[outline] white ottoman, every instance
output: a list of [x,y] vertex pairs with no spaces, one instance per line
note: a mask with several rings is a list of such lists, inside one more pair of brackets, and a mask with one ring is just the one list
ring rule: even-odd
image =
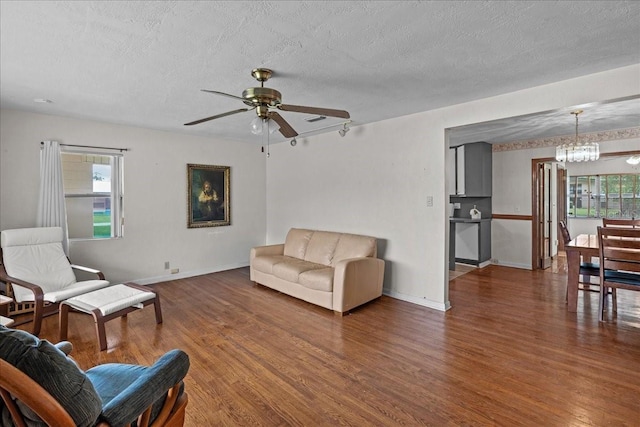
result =
[[89,314],[94,317],[98,339],[101,351],[107,348],[105,329],[105,322],[118,317],[125,317],[128,313],[152,304],[155,308],[156,324],[162,323],[162,316],[159,296],[156,292],[132,283],[114,285],[71,298],[61,302],[59,313],[59,337],[61,341],[67,340],[68,318],[69,309]]
[[11,326],[14,322],[11,318],[4,316],[8,314],[8,306],[14,299],[7,297],[3,295],[0,295],[0,324],[7,327]]

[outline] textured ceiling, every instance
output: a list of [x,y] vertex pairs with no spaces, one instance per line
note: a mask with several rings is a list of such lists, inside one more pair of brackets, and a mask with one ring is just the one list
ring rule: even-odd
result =
[[[0,106],[7,108],[99,120],[109,122],[241,141],[259,143],[259,138],[248,131],[255,112],[245,112],[186,128],[183,123],[244,107],[239,100],[199,91],[206,88],[239,96],[244,89],[258,84],[249,74],[255,67],[271,67],[275,74],[265,85],[282,92],[283,103],[349,110],[355,126],[612,69],[640,63],[640,1],[440,1],[436,2],[382,1],[281,1],[117,1],[4,1],[0,1]],[[281,113],[299,133],[342,122],[336,118],[308,124],[308,114]],[[278,132],[270,142],[285,141]],[[52,103],[34,103],[37,98],[50,99]],[[565,112],[560,121],[571,121]],[[547,127],[550,121],[539,121]]]
[[640,127],[640,95],[628,98],[599,103],[593,103],[527,115],[513,117],[452,128],[449,134],[450,146],[455,146],[470,142],[484,141],[495,144],[519,141],[527,141],[575,134],[576,119],[572,112],[583,110],[578,116],[578,130],[580,134],[598,132],[636,127]]

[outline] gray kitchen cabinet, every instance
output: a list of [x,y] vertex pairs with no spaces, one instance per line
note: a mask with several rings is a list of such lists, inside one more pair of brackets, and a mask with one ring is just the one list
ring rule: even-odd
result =
[[491,255],[491,219],[485,219],[475,220],[464,218],[452,218],[450,221],[450,245],[449,270],[455,270],[455,263],[458,262],[465,264],[483,267],[490,263]]
[[459,197],[491,197],[492,193],[492,155],[491,144],[484,142],[476,142],[462,145],[455,147],[451,147],[448,156],[448,161],[450,190],[450,194]]

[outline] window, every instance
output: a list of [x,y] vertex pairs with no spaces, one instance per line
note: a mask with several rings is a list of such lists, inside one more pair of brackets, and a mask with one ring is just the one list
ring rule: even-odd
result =
[[640,214],[640,174],[610,174],[606,175],[570,176],[568,181],[569,185],[568,198],[568,216],[575,218],[638,218]]
[[117,155],[64,150],[62,156],[63,182],[67,215],[68,230],[70,239],[100,239],[121,237],[123,229],[123,159],[121,153]]

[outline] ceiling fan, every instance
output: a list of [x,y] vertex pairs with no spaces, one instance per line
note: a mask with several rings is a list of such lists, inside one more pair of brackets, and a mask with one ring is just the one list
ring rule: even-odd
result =
[[269,120],[273,120],[279,126],[279,130],[282,135],[287,138],[291,138],[299,135],[291,126],[276,110],[312,114],[320,116],[328,116],[349,119],[350,115],[347,111],[341,110],[323,108],[282,104],[281,99],[281,93],[276,90],[264,87],[264,82],[268,80],[273,74],[272,70],[264,68],[257,68],[252,70],[251,75],[261,83],[260,87],[252,87],[247,89],[242,92],[242,96],[237,96],[217,91],[203,89],[201,91],[225,96],[240,100],[250,108],[241,108],[194,121],[185,124],[185,126],[189,126],[235,114],[255,109],[258,117],[263,123]]

